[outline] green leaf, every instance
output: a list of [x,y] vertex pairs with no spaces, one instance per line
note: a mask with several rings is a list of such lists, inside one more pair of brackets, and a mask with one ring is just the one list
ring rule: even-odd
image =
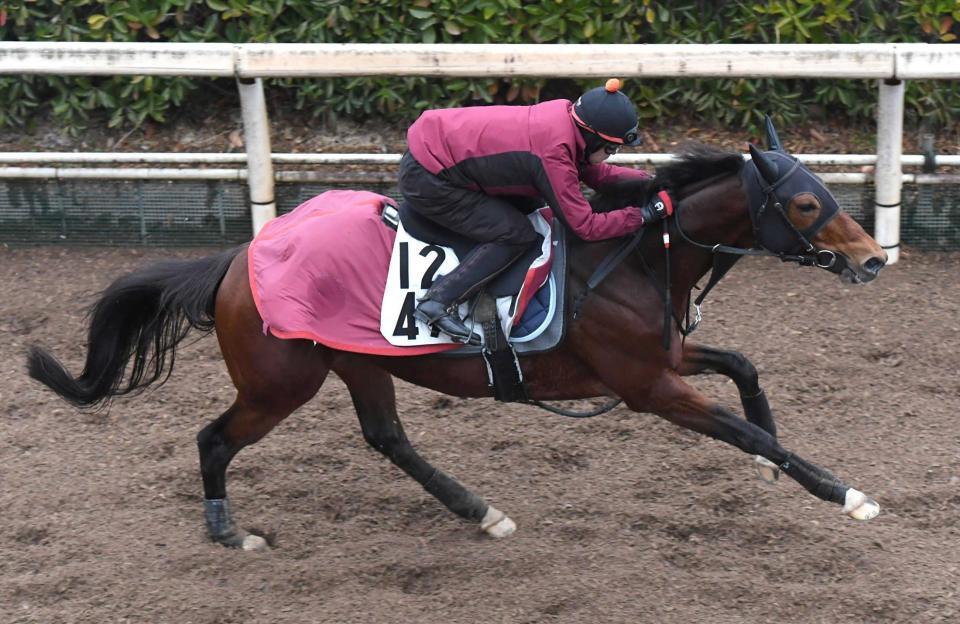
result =
[[99,30],[106,24],[108,20],[107,16],[99,14],[95,14],[88,17],[87,22],[91,29],[95,30]]
[[434,14],[433,12],[426,10],[413,8],[409,8],[409,13],[414,17],[420,19],[425,19],[433,16]]

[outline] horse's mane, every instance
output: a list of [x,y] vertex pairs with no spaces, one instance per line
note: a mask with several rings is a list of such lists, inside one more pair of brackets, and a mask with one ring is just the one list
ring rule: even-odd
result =
[[674,189],[678,189],[688,184],[722,174],[738,174],[742,168],[744,163],[742,155],[738,153],[725,151],[697,143],[683,145],[677,155],[678,159],[657,169],[653,184],[659,187]]
[[602,194],[598,193],[591,198],[590,202],[595,212],[605,212],[621,208],[627,205],[637,205],[645,201],[655,192],[660,189],[678,190],[687,185],[723,174],[738,174],[745,163],[741,154],[722,150],[697,143],[689,143],[682,146],[677,153],[677,159],[663,166],[657,168],[655,176],[648,180],[624,184],[613,193]]

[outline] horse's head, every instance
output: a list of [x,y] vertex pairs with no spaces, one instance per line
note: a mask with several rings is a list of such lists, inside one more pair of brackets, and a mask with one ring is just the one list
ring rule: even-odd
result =
[[842,280],[852,283],[868,282],[876,278],[886,262],[888,256],[875,240],[851,217],[841,209],[836,200],[820,179],[784,150],[771,120],[766,117],[766,128],[769,151],[763,152],[751,144],[752,166],[745,167],[743,176],[756,243],[774,253],[790,255],[815,254],[817,265],[840,275]]

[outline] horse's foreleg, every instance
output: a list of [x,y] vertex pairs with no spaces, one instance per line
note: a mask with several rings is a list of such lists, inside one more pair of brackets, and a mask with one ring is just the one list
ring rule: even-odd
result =
[[771,436],[776,437],[776,426],[764,392],[759,383],[757,370],[751,361],[741,353],[734,351],[717,349],[701,345],[686,344],[684,349],[682,362],[679,371],[683,376],[707,373],[719,373],[732,379],[737,386],[747,420],[768,432]]
[[[760,386],[756,368],[748,358],[739,352],[719,349],[687,343],[684,347],[682,362],[679,371],[683,376],[710,373],[718,373],[730,378],[737,386],[745,416],[748,421],[758,426],[776,439],[776,425],[764,391]],[[779,466],[758,454],[755,458],[757,474],[765,481],[773,483],[779,479]]]
[[855,519],[866,520],[875,517],[879,511],[879,505],[859,491],[844,484],[830,473],[785,450],[772,435],[757,425],[739,418],[733,413],[710,401],[675,375],[665,373],[648,392],[637,393],[635,398],[624,397],[632,408],[645,411],[652,411],[677,425],[709,436],[737,447],[746,452],[765,457],[818,498],[843,505],[843,511]]
[[369,365],[355,364],[334,367],[336,372],[348,387],[358,415],[364,437],[368,444],[417,481],[423,488],[456,514],[468,520],[479,523],[481,530],[494,537],[505,537],[513,533],[516,527],[513,521],[502,512],[489,505],[480,497],[440,470],[434,467],[420,456],[410,443],[397,414],[394,387],[391,375],[383,370]]

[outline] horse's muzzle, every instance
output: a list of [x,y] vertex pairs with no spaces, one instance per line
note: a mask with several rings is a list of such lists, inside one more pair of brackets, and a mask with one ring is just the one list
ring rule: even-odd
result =
[[874,279],[878,277],[880,270],[886,265],[886,260],[878,257],[872,257],[863,264],[863,272],[867,275],[871,276],[870,279]]
[[887,264],[884,258],[873,256],[861,265],[853,265],[843,254],[837,257],[841,260],[833,269],[839,274],[842,281],[853,284],[866,283],[873,281],[879,276],[880,270]]

